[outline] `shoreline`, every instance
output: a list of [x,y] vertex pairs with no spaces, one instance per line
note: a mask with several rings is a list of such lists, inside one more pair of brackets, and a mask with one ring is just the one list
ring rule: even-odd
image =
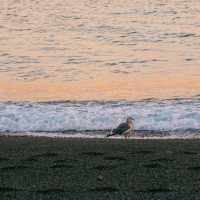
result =
[[176,140],[200,140],[200,135],[194,135],[196,136],[190,135],[184,136],[178,135],[180,136],[175,135],[167,136],[132,136],[128,138],[126,138],[123,136],[106,137],[105,135],[97,135],[79,134],[73,134],[47,133],[36,133],[34,136],[34,133],[1,133],[0,135],[0,139],[2,137],[14,137],[18,138],[22,137],[26,138],[43,138],[62,139],[74,139],[93,140],[171,140],[169,141]]

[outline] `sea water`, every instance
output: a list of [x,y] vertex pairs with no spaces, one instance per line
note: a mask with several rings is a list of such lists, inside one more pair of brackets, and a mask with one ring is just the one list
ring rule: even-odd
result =
[[200,56],[200,1],[196,0],[86,0],[77,1],[57,0],[52,1],[48,0],[39,1],[25,0],[1,0],[0,9],[0,132],[10,134],[42,135],[46,136],[103,137],[120,123],[125,121],[128,116],[134,117],[135,135],[140,138],[149,137],[193,138],[199,136],[200,123],[200,102],[199,98],[200,90]]
[[196,0],[103,0],[75,0],[71,1],[63,0],[45,0],[41,1],[23,0],[1,0],[0,9],[0,101],[44,101],[89,100],[106,101],[124,99],[130,101],[140,100],[148,98],[167,99],[177,97],[181,98],[194,96],[200,94],[200,72],[199,68],[200,62],[200,1]]
[[181,138],[196,137],[200,136],[200,99],[196,98],[193,99],[180,99],[162,100],[150,99],[142,101],[130,102],[132,101],[121,101],[99,102],[95,101],[77,102],[68,101],[64,102],[26,103],[13,103],[9,102],[0,104],[0,130],[1,134],[9,133],[10,135],[14,134],[35,135],[69,137],[104,137],[110,130],[114,128],[120,123],[125,121],[128,116],[134,117],[135,137],[162,137]]

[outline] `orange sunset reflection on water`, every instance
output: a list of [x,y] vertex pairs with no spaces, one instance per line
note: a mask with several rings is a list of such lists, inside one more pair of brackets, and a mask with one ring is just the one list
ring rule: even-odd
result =
[[177,97],[192,97],[200,94],[200,24],[200,1],[174,0],[165,1],[149,0],[140,1],[134,0],[115,1],[111,0],[94,1],[86,0],[81,1],[46,0],[39,2],[29,0],[19,1],[9,1],[2,3],[0,19],[0,101],[42,101],[85,100],[139,100],[149,98],[167,99]]
[[158,98],[165,99],[163,98],[186,97],[190,97],[198,94],[200,88],[200,84],[198,76],[191,79],[187,74],[183,75],[176,75],[160,77],[158,73],[157,77],[128,77],[125,79],[115,78],[104,77],[104,79],[98,79],[86,81],[81,81],[77,83],[64,83],[43,81],[39,81],[35,83],[27,83],[11,81],[0,81],[1,87],[2,85],[0,96],[2,101],[50,101],[54,100],[58,101],[69,100],[117,100],[121,99],[132,100],[139,100],[149,98]]

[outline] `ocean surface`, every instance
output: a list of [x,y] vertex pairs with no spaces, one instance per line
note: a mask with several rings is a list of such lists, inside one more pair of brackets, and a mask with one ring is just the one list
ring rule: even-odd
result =
[[18,133],[40,135],[64,135],[102,137],[119,123],[125,120],[127,116],[135,117],[136,136],[141,137],[151,136],[166,137],[198,137],[200,116],[199,104],[200,84],[200,1],[196,0],[96,0],[75,0],[71,1],[63,0],[45,0],[41,1],[25,0],[1,0],[0,9],[0,132],[14,134]]
[[121,99],[134,101],[149,98],[158,98],[190,97],[200,94],[200,56],[200,1],[196,0],[103,0],[75,0],[71,1],[63,0],[45,0],[41,1],[25,0],[1,0],[0,9],[0,101],[33,101],[98,100],[117,100]]

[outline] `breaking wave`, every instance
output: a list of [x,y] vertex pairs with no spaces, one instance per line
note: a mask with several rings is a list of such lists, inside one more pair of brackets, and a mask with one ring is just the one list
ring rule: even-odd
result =
[[40,133],[44,135],[59,133],[59,135],[74,134],[89,134],[93,136],[100,134],[105,134],[105,132],[115,127],[126,119],[127,116],[132,116],[135,120],[135,128],[138,135],[142,134],[147,136],[150,135],[168,135],[172,136],[177,135],[188,135],[193,134],[198,135],[200,128],[200,99],[193,98],[195,99],[182,99],[160,100],[151,99],[142,101],[134,102],[127,101],[101,102],[92,101],[84,102],[71,102],[73,101],[59,102],[31,103],[30,102],[16,103],[10,102],[4,103],[0,103],[0,133],[31,133],[32,135]]

